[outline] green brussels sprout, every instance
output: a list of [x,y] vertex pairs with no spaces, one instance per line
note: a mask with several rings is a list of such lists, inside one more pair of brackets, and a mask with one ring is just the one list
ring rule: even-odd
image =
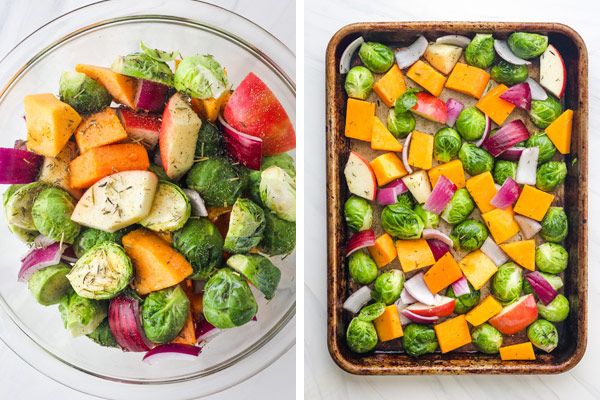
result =
[[494,163],[494,159],[492,155],[482,148],[480,148],[473,144],[469,143],[464,143],[460,149],[458,157],[462,163],[465,170],[472,176],[474,176],[492,170]]
[[108,315],[108,304],[104,301],[99,301],[79,296],[75,291],[70,291],[61,298],[59,305],[59,309],[64,326],[68,330],[72,337],[75,337],[92,333]]
[[24,186],[24,184],[11,184],[3,194],[3,204],[6,208],[6,206],[11,196],[20,188]]
[[370,293],[373,299],[378,302],[382,302],[389,305],[395,302],[399,297],[403,287],[405,278],[403,272],[397,269],[393,269],[379,275],[375,281],[373,291]]
[[153,231],[173,231],[179,229],[184,226],[191,214],[191,205],[187,196],[180,187],[173,183],[166,181],[159,181],[149,214],[143,219],[139,221],[139,224]]
[[91,248],[100,243],[107,242],[112,242],[122,246],[122,238],[128,233],[135,229],[135,225],[130,227],[124,228],[115,232],[111,233],[92,228],[88,228],[83,230],[76,239],[73,244],[74,251],[77,257],[80,258]]
[[479,221],[471,219],[468,219],[453,227],[450,236],[454,244],[454,249],[458,251],[472,252],[480,248],[488,236],[488,231],[484,224]]
[[465,140],[472,141],[479,139],[483,136],[486,124],[486,119],[483,113],[475,107],[470,107],[462,109],[455,123],[457,131]]
[[477,350],[483,353],[490,354],[497,354],[503,342],[503,336],[498,330],[488,323],[483,323],[482,325],[476,326],[471,332],[472,343]]
[[[539,272],[542,277],[557,291],[564,286],[561,276],[546,273],[542,272]],[[533,294],[537,298],[527,279],[524,279],[523,290],[524,294]]]
[[403,239],[417,239],[421,237],[421,234],[424,227],[424,223],[413,210],[408,208],[401,204],[395,203],[396,204],[387,205],[382,212],[381,219],[381,223],[384,230],[391,235]]
[[290,177],[295,178],[296,174],[294,164],[294,160],[288,153],[281,153],[273,156],[266,156],[262,158],[260,171],[252,170],[249,175],[249,194],[251,199],[258,205],[264,206],[261,199],[260,190],[261,175],[264,170],[272,166],[276,166],[284,170]]
[[361,321],[373,321],[384,313],[386,306],[384,303],[378,302],[364,307],[360,310],[358,317]]
[[207,280],[220,265],[223,257],[223,239],[218,229],[206,218],[194,218],[187,221],[183,228],[173,233],[173,247],[183,255],[190,263],[194,271],[189,278],[192,279]]
[[548,94],[547,100],[531,100],[531,107],[529,113],[530,118],[534,125],[541,129],[545,129],[562,114],[562,107],[560,102],[557,98],[550,94]]
[[526,142],[526,147],[539,147],[538,165],[543,163],[552,159],[556,152],[556,148],[553,143],[544,132],[540,132],[531,136]]
[[567,217],[562,207],[550,207],[541,222],[542,228],[539,235],[548,242],[558,243],[564,240],[568,233],[568,222]]
[[356,353],[365,353],[372,350],[378,344],[378,336],[373,322],[360,320],[358,317],[353,318],[348,327],[346,333],[346,342],[350,349],[352,351]]
[[374,79],[370,70],[362,66],[356,66],[351,69],[346,76],[344,86],[348,97],[364,100],[369,96],[372,91],[374,83]]
[[210,278],[206,284],[203,300],[203,309],[204,315],[207,321],[218,329],[232,328],[237,326],[241,326],[252,320],[256,313],[258,307],[255,299],[246,281],[227,267],[219,270]]
[[455,294],[452,286],[448,287],[445,296],[455,299],[455,305],[454,312],[457,314],[465,314],[473,308],[479,303],[481,294],[480,295],[480,290],[475,290],[471,284],[472,283],[468,283],[470,293],[462,295],[458,297]]
[[167,52],[157,49],[151,49],[145,46],[141,40],[140,42],[140,46],[143,52],[150,57],[158,61],[167,62],[174,60],[181,55],[178,50],[171,52]]
[[267,208],[276,213],[278,217],[288,221],[296,221],[296,184],[294,178],[290,177],[285,170],[277,166],[271,166],[261,172],[260,193],[262,202]]
[[229,253],[243,253],[248,251],[257,246],[261,240],[265,225],[265,220],[264,211],[257,205],[248,199],[240,198],[235,203],[231,211],[229,227],[224,243],[223,249]]
[[276,214],[267,210],[265,213],[265,227],[262,240],[258,243],[258,250],[261,252],[271,256],[287,254],[291,253],[294,249],[296,244],[296,223],[284,220],[276,216]]
[[429,211],[425,210],[423,204],[418,204],[414,207],[414,211],[417,215],[424,223],[424,228],[429,229],[434,229],[438,227],[439,223],[439,216],[436,214]]
[[551,322],[559,322],[564,321],[567,317],[569,313],[570,307],[569,302],[565,296],[559,293],[549,305],[545,305],[540,301],[537,302],[537,306],[539,315],[547,320]]
[[476,34],[467,47],[464,54],[466,62],[470,65],[483,69],[485,69],[492,65],[495,59],[494,40],[492,34]]
[[415,202],[414,198],[410,192],[405,192],[405,193],[398,195],[396,204],[399,206],[402,206],[410,209],[414,209],[416,201]]
[[373,211],[371,206],[368,201],[357,196],[351,196],[346,202],[344,208],[345,219],[349,229],[355,232],[366,230],[371,228],[373,219]]
[[281,271],[267,258],[258,254],[236,254],[227,259],[227,265],[234,270],[242,275],[248,280],[257,288],[262,292],[267,300],[271,300],[274,296],[281,278]]
[[167,343],[176,338],[186,322],[190,305],[188,297],[180,286],[175,286],[152,292],[144,299],[142,310],[142,319],[144,332],[149,340],[154,343],[159,344]]
[[493,170],[493,176],[495,183],[500,184],[498,185],[503,185],[507,177],[511,177],[514,181],[516,178],[516,172],[518,164],[519,163],[511,161],[503,160],[496,160]]
[[435,352],[438,346],[437,336],[434,329],[430,326],[413,323],[409,323],[404,329],[404,335],[402,338],[402,345],[405,352],[412,357],[418,357],[422,355]]
[[32,215],[32,209],[35,201],[39,194],[49,186],[45,183],[39,182],[28,183],[17,188],[10,195],[8,199],[4,198],[5,202],[5,213],[7,222],[10,226],[14,226],[22,228],[26,230],[37,231]]
[[75,202],[69,193],[61,189],[55,187],[51,187],[44,190],[38,195],[35,201],[31,212],[34,224],[37,230],[42,234],[53,240],[71,244],[75,241],[80,232],[80,226],[71,219],[71,215],[75,207]]
[[497,268],[498,269],[492,280],[491,289],[492,292],[495,297],[504,302],[510,302],[519,298],[523,287],[523,282],[522,269],[513,262],[509,262]]
[[213,157],[222,156],[224,147],[223,142],[223,135],[219,130],[216,125],[207,120],[203,119],[198,135],[198,139],[196,145],[195,156],[199,158],[208,157]]
[[186,181],[188,187],[198,192],[204,200],[207,207],[225,207],[233,205],[243,192],[247,184],[248,178],[246,173],[241,165],[232,165],[228,159],[223,157],[215,157],[196,163],[188,173]]
[[227,90],[228,82],[227,76],[219,63],[210,55],[192,55],[183,59],[179,64],[174,75],[174,85],[177,91],[185,93],[191,97],[202,99],[213,98],[218,98]]
[[91,340],[100,345],[104,347],[113,347],[118,348],[120,347],[116,341],[111,331],[108,319],[106,317],[98,326],[95,330],[87,335]]
[[471,197],[466,188],[461,188],[456,191],[448,204],[441,213],[441,218],[453,226],[458,224],[463,221],[473,212],[475,205]]
[[94,113],[101,110],[111,105],[112,97],[106,88],[93,79],[80,72],[63,72],[60,78],[59,85],[59,92],[60,100],[68,104],[80,114]]
[[546,49],[548,45],[548,37],[543,35],[520,32],[513,32],[508,39],[508,44],[513,53],[518,57],[524,59],[532,59],[542,54]]
[[549,162],[542,164],[537,168],[536,175],[536,187],[539,189],[547,192],[552,191],[563,182],[567,174],[567,168],[565,162],[553,161],[549,161]]
[[[124,75],[147,80],[171,86],[174,84],[173,77],[174,77],[173,73],[167,64],[164,62],[156,60],[144,53],[139,52],[124,56],[120,56],[115,60],[111,66],[111,71]],[[178,71],[181,67],[182,62],[178,68]]]
[[433,153],[435,159],[441,162],[448,162],[453,159],[457,158],[460,149],[463,141],[457,131],[448,127],[438,130],[434,137],[434,146]]
[[377,278],[378,272],[377,265],[371,257],[362,251],[357,251],[350,256],[349,263],[349,272],[353,280],[358,283],[364,285],[369,284]]
[[39,234],[40,233],[36,230],[29,230],[19,227],[15,225],[8,225],[8,227],[9,231],[13,234],[20,240],[26,243],[30,243],[34,241],[35,239]]
[[364,42],[360,47],[358,55],[365,66],[372,71],[376,73],[383,73],[393,66],[395,59],[393,51],[388,47],[380,43],[368,42]]
[[150,162],[149,171],[150,171],[157,175],[158,179],[163,181],[174,182],[168,176],[163,168],[155,164],[151,163]]
[[536,265],[540,271],[552,274],[557,274],[565,270],[568,264],[568,253],[561,245],[554,243],[544,243],[537,247],[535,253],[535,261]]
[[507,62],[501,59],[495,66],[493,66],[490,72],[491,78],[500,84],[505,84],[511,86],[520,83],[524,82],[528,77],[528,69],[526,65],[515,65]]
[[531,324],[527,329],[527,336],[534,346],[549,353],[555,349],[558,345],[559,336],[556,327],[550,322],[542,319],[538,319]]
[[109,299],[118,295],[129,283],[133,276],[133,267],[131,261],[121,246],[112,242],[101,242],[90,249],[77,261],[67,276],[73,288],[79,296],[87,298],[100,300],[105,299]]
[[28,288],[36,300],[42,305],[46,306],[59,303],[61,299],[71,287],[69,281],[66,276],[72,268],[68,265],[63,263],[58,263],[58,264],[36,271],[30,278],[28,282]]
[[406,112],[397,113],[392,107],[389,111],[387,119],[387,127],[394,137],[399,138],[404,138],[408,136],[408,134],[414,130],[416,125],[416,121],[414,116],[411,112],[405,111]]

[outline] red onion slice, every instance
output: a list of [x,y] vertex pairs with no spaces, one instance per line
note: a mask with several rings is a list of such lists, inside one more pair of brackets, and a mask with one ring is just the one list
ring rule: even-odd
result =
[[402,160],[405,168],[408,174],[412,174],[413,173],[413,169],[412,168],[408,163],[408,154],[410,143],[412,136],[412,131],[406,138],[402,152]]
[[404,48],[397,49],[395,53],[396,62],[401,70],[409,67],[415,63],[425,52],[429,44],[426,38],[420,35],[411,45]]
[[502,265],[509,261],[509,257],[504,252],[495,242],[490,236],[487,237],[480,249],[480,250],[493,261],[496,266]]
[[21,259],[22,265],[18,274],[18,282],[28,282],[29,278],[36,272],[45,268],[59,263],[62,255],[67,246],[66,244],[54,243],[44,248],[33,249],[29,252]]
[[363,286],[346,299],[342,308],[354,314],[358,313],[362,307],[370,301],[371,301],[371,289],[367,286]]
[[146,336],[142,327],[141,318],[138,300],[122,295],[111,299],[109,306],[109,324],[112,334],[119,345],[124,351],[139,352],[149,351],[154,346]]
[[404,193],[408,191],[408,188],[401,179],[396,181],[392,182],[377,191],[377,204],[384,205],[395,204],[399,195]]
[[48,237],[41,234],[39,234],[34,240],[33,244],[32,249],[37,249],[46,248],[50,245],[51,245],[58,242],[57,241],[49,238]]
[[364,42],[363,36],[356,39],[349,44],[344,51],[340,59],[340,73],[345,74],[349,72],[351,63],[352,57],[355,52]]
[[223,128],[224,133],[225,147],[232,157],[243,165],[250,169],[256,170],[260,170],[262,155],[262,150],[263,142],[260,138],[246,134],[236,130],[227,123],[220,113],[217,119]]
[[142,361],[147,363],[153,365],[162,361],[181,360],[195,360],[201,352],[201,348],[200,347],[187,344],[173,343],[166,343],[155,347],[144,355]]
[[530,110],[531,102],[531,90],[529,84],[525,82],[513,86],[500,95],[500,99],[504,100],[518,107],[528,110]]
[[404,287],[408,291],[410,295],[420,302],[427,305],[435,305],[435,299],[433,294],[429,289],[424,280],[424,273],[420,272],[409,279],[405,282]]
[[453,283],[452,284],[452,288],[456,297],[459,297],[470,293],[471,292],[466,277],[463,275],[462,277]]
[[522,59],[518,57],[513,53],[508,44],[506,40],[500,40],[496,39],[494,42],[494,47],[499,56],[506,61],[512,64],[519,65],[530,65],[531,63],[530,61]]
[[536,176],[537,162],[539,154],[539,147],[532,147],[530,148],[526,148],[522,151],[517,168],[516,173],[516,182],[520,184],[535,185],[536,183]]
[[465,36],[459,35],[444,35],[446,36],[439,37],[436,41],[436,43],[440,44],[444,44],[456,46],[460,47],[465,48],[468,46],[471,41],[471,39]]
[[[448,253],[453,245],[452,241],[448,236],[444,235],[445,237],[441,237],[436,239],[426,239],[432,253],[436,262],[438,260],[445,254]],[[439,239],[441,238],[444,240]]]
[[476,146],[481,148],[481,146],[488,138],[491,131],[491,122],[490,118],[486,115],[485,114],[486,123],[484,131],[484,133],[480,139],[476,142]]
[[517,182],[510,177],[507,177],[504,183],[493,198],[491,199],[490,204],[495,207],[505,210],[515,202],[518,198],[521,192],[521,189]]
[[516,162],[518,162],[524,149],[526,149],[523,147],[511,147],[498,156],[499,159],[504,160]]
[[527,217],[521,215],[515,214],[514,219],[518,224],[523,235],[526,239],[530,239],[534,237],[542,228],[541,224],[539,222]]
[[74,251],[73,246],[68,246],[63,253],[61,257],[61,260],[72,264],[77,262],[79,258],[76,255]]
[[193,216],[208,217],[208,212],[204,202],[202,198],[197,191],[187,188],[182,190],[187,196],[190,202],[192,214]]
[[212,338],[213,338],[223,331],[215,327],[203,318],[196,324],[195,334],[197,339],[197,343],[201,344],[207,342]]
[[[15,140],[13,148],[17,150],[28,151],[27,148],[27,143],[26,141],[21,139],[16,139],[18,140]],[[24,116],[23,116],[24,118],[26,117]]]
[[528,78],[527,78],[525,82],[530,86],[531,95],[531,99],[534,100],[538,101],[542,101],[546,100],[548,96],[546,92],[540,84],[536,81],[530,77]]
[[446,104],[447,111],[446,118],[446,126],[453,127],[457,119],[464,107],[463,103],[460,102],[452,98],[449,98]]
[[0,148],[0,184],[24,184],[34,182],[39,171],[39,165],[43,157],[30,151],[21,150],[10,148]]
[[405,309],[401,311],[402,315],[403,315],[412,321],[417,323],[426,324],[432,324],[438,321],[439,317],[435,316],[431,317],[425,317],[417,314],[407,309]]
[[552,302],[556,297],[558,293],[544,277],[537,271],[535,271],[526,275],[525,279],[528,281],[533,291],[537,296],[542,303],[546,306]]
[[497,157],[504,152],[516,144],[529,138],[529,133],[524,123],[520,120],[515,120],[500,128],[494,135],[490,137],[483,143],[482,147],[486,149],[492,156]]
[[136,108],[152,112],[162,112],[164,109],[166,104],[169,87],[161,83],[151,81],[143,79],[137,79],[137,89],[134,98],[134,104]]
[[[428,229],[423,229],[422,234],[422,238],[427,240],[429,244],[429,240],[436,240],[441,242],[448,246],[452,247],[453,246],[453,242],[449,236],[442,232],[436,229],[432,229],[426,228]],[[446,253],[444,251],[444,253],[442,255]]]
[[369,229],[358,232],[351,237],[348,243],[346,253],[347,258],[354,252],[362,248],[373,246],[375,245],[375,234],[373,230]]
[[424,205],[424,209],[438,215],[443,211],[452,198],[458,187],[449,179],[445,176],[441,175],[438,180],[430,195]]

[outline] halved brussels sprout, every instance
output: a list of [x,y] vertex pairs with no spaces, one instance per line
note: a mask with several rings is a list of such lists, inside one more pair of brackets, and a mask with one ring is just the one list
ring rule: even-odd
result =
[[92,333],[108,315],[108,303],[104,301],[99,301],[79,296],[75,291],[70,291],[62,297],[59,304],[59,309],[64,326],[68,330],[72,337],[75,337]]
[[202,118],[202,123],[198,134],[198,138],[196,145],[195,156],[200,158],[221,156],[224,152],[223,135],[219,130],[216,125],[209,121]]
[[485,132],[486,120],[484,115],[480,110],[473,106],[473,107],[464,108],[460,113],[456,121],[456,128],[464,140],[473,141],[481,138]]
[[540,132],[531,136],[526,142],[526,147],[539,147],[538,165],[550,160],[554,156],[556,152],[556,148],[552,142],[544,132]]
[[87,335],[91,340],[100,345],[106,347],[112,347],[119,348],[119,346],[112,334],[109,323],[108,318],[105,318],[98,326],[95,330]]
[[32,208],[37,197],[42,191],[49,187],[48,185],[42,182],[33,182],[16,188],[13,192],[9,194],[8,200],[5,199],[5,213],[8,224],[14,226],[22,228],[26,230],[37,230],[32,217]]
[[495,59],[494,40],[492,34],[476,34],[465,50],[464,56],[467,63],[476,67],[483,69],[485,69],[492,65]]
[[374,300],[378,302],[382,302],[389,305],[395,302],[399,297],[403,287],[405,278],[403,272],[397,269],[392,269],[378,276],[375,282],[371,295]]
[[412,209],[410,209],[399,203],[394,203],[396,204],[387,205],[383,210],[381,217],[381,223],[384,230],[391,235],[403,239],[417,239],[421,237],[422,230],[424,229],[424,223]]
[[3,194],[3,204],[6,208],[6,206],[10,198],[20,187],[24,186],[24,184],[11,184]]
[[454,244],[454,249],[458,251],[472,252],[480,248],[488,236],[488,231],[484,224],[479,221],[471,219],[468,219],[453,227],[450,236]]
[[352,279],[356,282],[364,285],[369,284],[377,278],[378,272],[377,265],[371,257],[362,251],[357,251],[350,256],[349,263],[349,272]]
[[461,188],[456,191],[448,204],[441,213],[441,218],[453,226],[458,224],[463,221],[473,212],[475,205],[471,197],[466,188]]
[[569,313],[570,307],[569,302],[565,296],[559,293],[549,305],[545,305],[539,301],[537,303],[538,312],[540,316],[551,322],[559,322],[564,321],[567,317]]
[[561,245],[554,243],[544,243],[537,247],[535,253],[535,263],[539,270],[548,273],[557,274],[565,270],[568,264],[568,253]]
[[478,351],[488,354],[497,354],[503,342],[503,336],[498,330],[488,323],[484,323],[476,327],[471,332],[472,343]]
[[139,52],[128,55],[118,57],[111,66],[111,70],[116,73],[142,79],[164,84],[172,87],[174,83],[173,78],[174,77],[173,73],[167,64],[161,61],[156,60],[144,53]]
[[191,214],[191,208],[189,200],[187,196],[179,186],[167,181],[159,181],[150,212],[146,217],[139,222],[142,226],[155,231],[173,231],[179,229],[184,226]]
[[548,242],[558,243],[564,240],[568,233],[568,222],[567,217],[562,207],[550,207],[541,222],[542,228],[539,235]]
[[523,286],[522,268],[513,262],[509,262],[497,268],[498,269],[492,280],[491,290],[495,297],[504,302],[510,302],[520,297]]
[[356,66],[351,69],[346,76],[344,86],[348,97],[364,100],[369,96],[373,88],[374,82],[373,76],[370,70],[362,66]]
[[[560,276],[547,273],[543,272],[539,272],[542,277],[555,289],[553,290],[558,290],[564,286],[562,279]],[[524,279],[523,290],[524,294],[533,294],[537,298],[527,279]]]
[[204,200],[207,207],[225,207],[233,205],[243,192],[247,184],[248,178],[246,171],[239,165],[233,165],[226,157],[213,157],[195,164],[187,175],[186,182],[188,187],[198,192]]
[[195,98],[205,99],[210,98],[218,98],[226,91],[229,84],[227,76],[219,63],[210,55],[192,55],[184,58],[179,64],[174,75],[174,85],[177,90]]
[[39,234],[40,233],[36,230],[29,230],[19,227],[15,225],[8,225],[8,227],[9,231],[13,234],[20,240],[26,243],[30,243],[34,241],[35,239]]
[[358,317],[353,318],[348,327],[346,333],[346,342],[350,349],[352,351],[356,353],[365,353],[373,349],[378,344],[378,336],[373,322],[360,320]]
[[257,288],[262,292],[267,300],[271,300],[274,296],[281,278],[281,271],[267,258],[258,254],[237,254],[228,258],[227,263],[228,266],[242,275],[252,283]]
[[83,73],[72,71],[67,72],[63,72],[60,78],[59,85],[59,92],[60,100],[68,104],[80,114],[93,113],[101,110],[111,105],[112,97],[106,88],[93,79],[88,77]]
[[92,228],[87,228],[81,232],[73,244],[74,251],[77,257],[80,258],[91,248],[100,243],[107,242],[112,242],[122,246],[122,239],[126,234],[135,229],[134,225],[111,233]]
[[398,195],[396,204],[398,204],[398,206],[403,206],[410,209],[414,209],[416,201],[410,192],[405,192],[405,193]]
[[371,228],[373,219],[373,211],[371,206],[368,201],[357,196],[351,196],[346,202],[344,208],[345,219],[349,229],[355,232],[366,230]]
[[390,68],[391,68],[395,60],[394,54],[390,48],[380,43],[368,42],[364,42],[361,46],[358,53],[361,60],[367,68],[376,73],[384,73]]
[[547,100],[532,100],[529,115],[531,120],[538,128],[543,129],[547,128],[550,124],[560,116],[562,112],[562,107],[560,102],[557,98],[550,94],[548,94]]
[[265,225],[265,220],[264,211],[257,205],[248,199],[239,198],[235,203],[231,211],[229,227],[224,243],[223,249],[229,253],[233,254],[246,252],[257,246],[261,240]]
[[538,319],[531,324],[527,329],[527,336],[534,346],[549,353],[557,347],[559,338],[556,327],[550,322],[542,319]]
[[150,341],[157,344],[161,344],[170,342],[177,337],[184,325],[187,319],[190,306],[190,301],[180,285],[175,286],[152,292],[144,299],[142,310],[142,319],[144,332]]
[[290,177],[295,178],[296,174],[294,164],[294,160],[288,153],[281,153],[273,156],[265,156],[262,158],[260,171],[252,170],[249,175],[249,194],[251,199],[258,205],[264,206],[261,199],[260,190],[261,175],[264,170],[272,166],[277,166],[284,170]]
[[296,223],[284,220],[276,216],[276,214],[267,210],[265,213],[265,228],[263,232],[263,237],[258,246],[259,251],[272,256],[276,255],[289,254],[294,250],[296,242]]
[[288,221],[296,221],[296,184],[294,178],[290,177],[285,170],[277,166],[272,166],[261,172],[260,192],[262,203],[269,209],[277,214],[278,217]]
[[518,164],[519,163],[511,161],[503,160],[496,160],[493,170],[493,175],[495,183],[500,184],[498,185],[503,185],[505,180],[510,176],[514,181],[516,178],[516,172]]
[[472,176],[480,174],[492,170],[494,163],[494,159],[492,155],[485,150],[476,146],[476,145],[469,143],[464,143],[460,149],[458,157],[462,163],[465,170]]
[[42,234],[53,240],[71,244],[75,241],[80,232],[81,226],[71,220],[71,215],[75,207],[75,202],[69,193],[59,188],[52,187],[43,190],[37,197],[35,201],[31,212],[34,224],[37,230]]
[[384,313],[386,306],[384,303],[377,302],[367,306],[363,307],[360,311],[358,317],[362,321],[373,321]]
[[407,111],[399,113],[396,112],[393,107],[389,111],[387,119],[387,127],[394,137],[399,138],[404,138],[408,136],[408,134],[414,130],[416,125],[416,121],[414,115],[410,112]]
[[167,62],[174,60],[181,55],[178,50],[171,52],[167,52],[157,49],[152,49],[145,46],[141,40],[140,42],[140,46],[143,52],[152,58],[158,61]]
[[508,44],[513,53],[518,57],[524,59],[532,59],[542,54],[546,49],[548,45],[548,37],[543,35],[520,32],[513,32],[508,39]]
[[511,86],[520,83],[524,82],[528,77],[528,69],[526,65],[515,65],[507,62],[501,59],[490,71],[491,78],[500,84],[505,84]]
[[59,263],[56,265],[50,266],[35,272],[30,278],[28,282],[28,288],[36,300],[42,305],[48,306],[59,303],[62,297],[68,292],[71,287],[69,281],[66,276],[72,268],[68,265],[63,263]]
[[207,280],[221,263],[223,255],[223,239],[218,229],[206,218],[194,218],[187,221],[183,228],[173,233],[173,247],[183,255],[191,263],[194,273],[188,278],[192,279]]
[[414,207],[414,211],[417,215],[424,223],[424,229],[434,229],[438,227],[439,223],[439,216],[436,214],[426,210],[425,209],[423,204],[418,204]]
[[445,296],[455,299],[455,305],[454,312],[457,314],[465,314],[473,308],[479,303],[481,295],[480,290],[475,290],[469,281],[468,284],[470,291],[468,294],[465,294],[458,297],[455,294],[452,286],[448,287]]
[[565,162],[553,161],[549,161],[549,162],[542,164],[537,168],[536,175],[536,187],[541,190],[549,192],[553,190],[564,181],[567,174],[567,168]]
[[447,162],[458,157],[458,154],[462,144],[462,140],[457,131],[451,128],[446,127],[439,130],[434,137],[434,146],[433,153],[435,159],[441,162]]
[[402,338],[402,345],[405,352],[412,357],[417,357],[426,354],[435,352],[438,346],[438,340],[434,329],[430,326],[413,323],[410,323],[404,329],[404,335]]

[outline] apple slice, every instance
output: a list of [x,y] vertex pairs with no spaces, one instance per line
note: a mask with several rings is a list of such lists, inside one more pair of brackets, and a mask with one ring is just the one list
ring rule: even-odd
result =
[[460,47],[447,44],[435,43],[430,43],[423,57],[435,68],[444,74],[447,75],[451,73],[455,65],[461,56],[463,49]]
[[377,189],[376,177],[369,163],[365,159],[355,152],[353,150],[350,154],[344,170],[348,188],[351,193],[371,201],[375,200]]
[[198,139],[198,133],[202,124],[201,120],[179,93],[176,93],[169,101],[163,115],[159,139],[161,160],[164,169],[169,178],[176,180],[180,178],[193,166],[196,143]]
[[566,68],[562,57],[556,48],[552,45],[549,45],[545,51],[540,57],[540,84],[547,90],[558,98],[562,97],[566,86]]
[[410,109],[410,111],[431,121],[446,124],[446,116],[447,112],[446,105],[441,99],[424,92],[416,92],[417,104]]
[[128,135],[129,142],[130,141],[139,143],[149,150],[153,150],[158,143],[161,124],[160,114],[137,112],[129,108],[123,107],[116,109],[115,111]]
[[450,315],[454,312],[455,303],[455,299],[444,296],[440,296],[439,302],[432,306],[427,305],[422,303],[416,303],[409,306],[406,309],[418,315],[425,317],[442,317]]
[[294,149],[296,145],[295,131],[285,110],[273,93],[255,74],[249,73],[236,89],[227,103],[224,110],[224,118],[235,130],[263,139],[263,155],[274,155]]
[[504,334],[511,335],[525,328],[536,320],[538,316],[538,311],[535,298],[532,294],[520,297],[515,303],[503,308],[499,314],[489,320],[489,323]]

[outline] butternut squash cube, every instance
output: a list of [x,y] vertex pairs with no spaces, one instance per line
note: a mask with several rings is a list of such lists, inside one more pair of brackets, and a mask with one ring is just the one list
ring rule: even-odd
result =
[[511,206],[505,210],[499,209],[495,209],[489,212],[482,214],[482,218],[484,221],[494,240],[498,244],[503,243],[512,237],[520,231],[519,226],[514,219],[514,212]]
[[190,105],[193,110],[204,119],[211,122],[215,122],[222,107],[222,106],[231,95],[231,91],[225,90],[218,99],[213,97],[207,99],[191,98]]
[[412,240],[397,240],[395,243],[397,250],[398,256],[402,269],[405,273],[433,265],[435,261],[433,254],[426,240],[424,239],[416,239]]
[[548,210],[554,199],[554,195],[542,191],[528,185],[525,185],[515,205],[514,210],[517,213],[538,221],[542,220]]
[[377,150],[385,150],[395,152],[402,152],[403,147],[387,128],[380,120],[377,116],[373,116],[373,125],[371,143],[371,148]]
[[430,179],[432,187],[436,187],[435,186],[440,176],[444,176],[450,180],[456,185],[458,189],[465,187],[465,180],[464,169],[462,163],[458,158],[449,162],[439,165],[428,170],[429,179]]
[[420,60],[411,66],[406,75],[433,95],[439,97],[446,81],[446,77],[427,64]]
[[446,88],[451,89],[464,94],[472,96],[478,99],[481,97],[488,83],[490,76],[487,72],[479,68],[462,63],[457,63],[451,73],[446,82]]
[[97,81],[106,88],[116,102],[124,104],[133,109],[136,109],[134,100],[137,87],[137,80],[134,78],[114,72],[108,68],[79,64],[75,68],[76,72],[80,72]]
[[476,103],[476,107],[485,114],[497,124],[501,126],[516,106],[500,98],[500,96],[509,88],[503,84],[500,84],[491,90],[482,98]]
[[424,274],[424,281],[432,293],[437,293],[462,277],[462,272],[451,253],[447,252]]
[[379,186],[383,186],[392,181],[402,177],[408,174],[401,159],[393,152],[389,152],[379,156],[370,162],[370,164],[375,174]]
[[454,350],[471,342],[471,337],[468,325],[464,315],[459,315],[459,316],[434,326],[434,328],[439,344],[441,352],[444,353]]
[[427,170],[432,167],[433,154],[434,136],[414,130],[412,133],[412,137],[408,154],[408,164],[417,168]]
[[572,130],[573,114],[573,110],[569,109],[565,111],[545,129],[546,134],[554,144],[559,152],[562,154],[570,154],[570,147]]
[[496,273],[497,267],[491,259],[484,253],[480,250],[475,250],[477,251],[467,254],[459,263],[460,268],[467,279],[471,284],[477,290],[484,286],[487,281]]
[[84,118],[77,129],[75,137],[81,154],[92,148],[119,142],[127,138],[127,134],[113,108],[107,107],[105,110],[92,114]]
[[492,174],[488,171],[468,179],[466,185],[468,191],[480,210],[482,214],[489,212],[496,208],[489,203],[497,193],[497,191]]
[[499,245],[501,248],[514,262],[531,271],[535,271],[535,239],[526,240],[508,243]]
[[373,117],[375,113],[376,104],[352,98],[348,98],[347,104],[345,130],[345,137],[371,142],[373,126]]
[[383,342],[395,339],[403,336],[403,331],[400,320],[398,310],[395,304],[392,304],[386,307],[382,315],[373,320],[379,340]]
[[526,342],[524,343],[502,347],[499,350],[502,361],[509,360],[535,360],[535,354],[533,348],[532,342]]
[[489,295],[478,305],[466,314],[466,319],[471,325],[476,326],[480,325],[484,323],[497,314],[502,310],[502,306],[493,296]]
[[406,90],[405,78],[395,62],[392,67],[382,78],[377,81],[373,87],[373,90],[379,97],[387,107],[392,108],[397,98],[399,98]]
[[381,268],[389,264],[397,255],[397,251],[392,238],[388,233],[386,233],[376,239],[374,246],[369,246],[368,250],[371,256],[374,260],[378,268]]

